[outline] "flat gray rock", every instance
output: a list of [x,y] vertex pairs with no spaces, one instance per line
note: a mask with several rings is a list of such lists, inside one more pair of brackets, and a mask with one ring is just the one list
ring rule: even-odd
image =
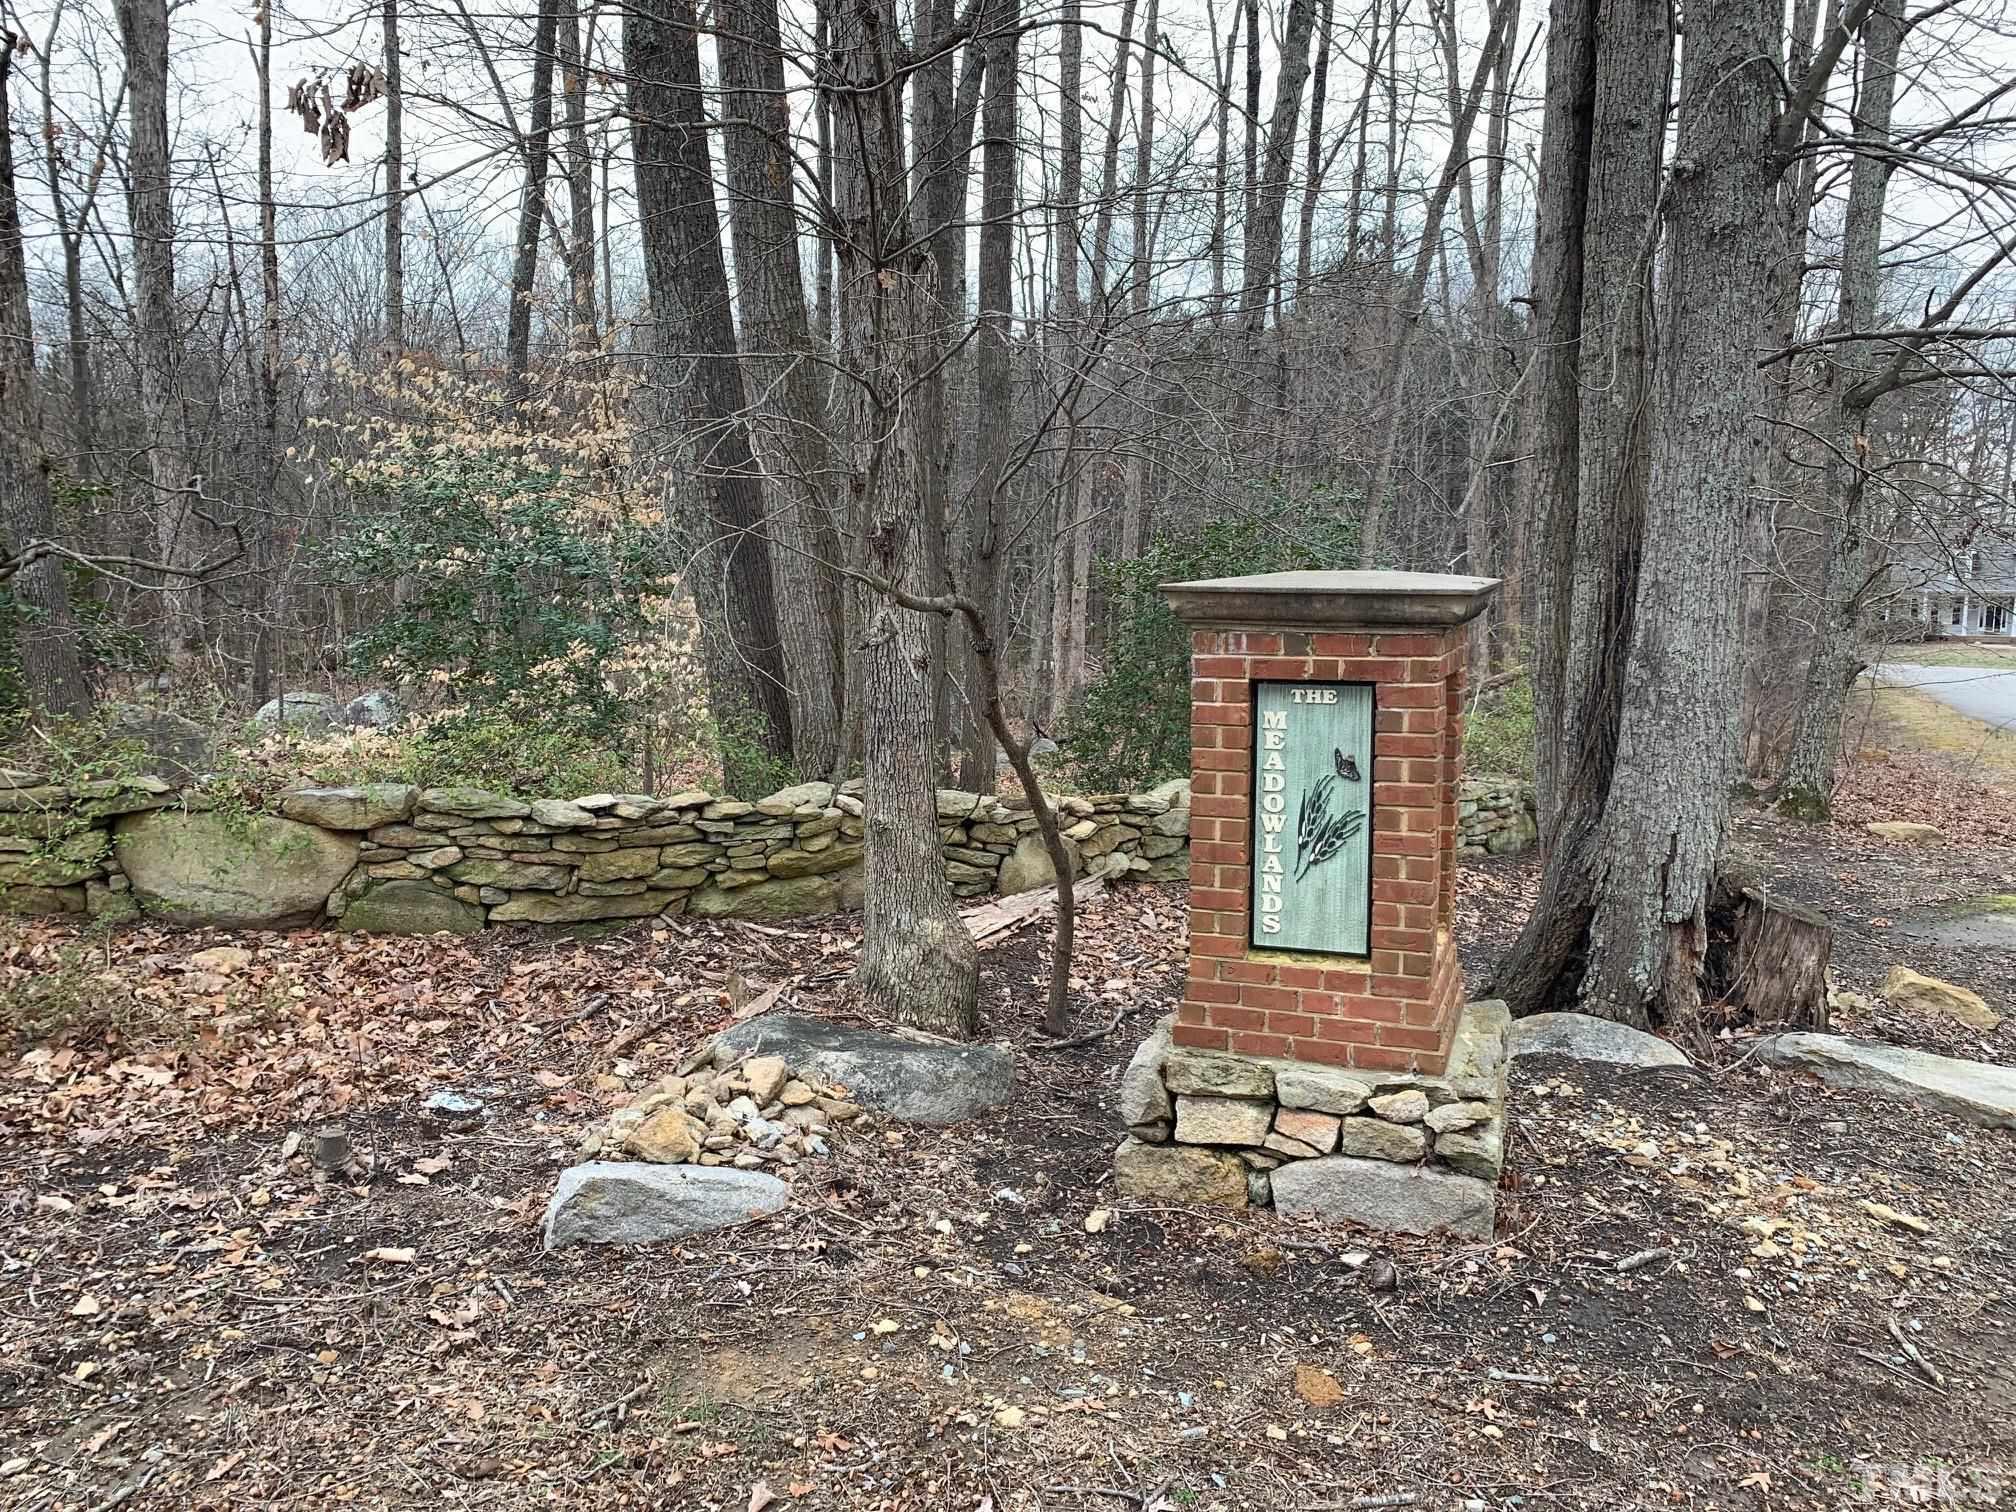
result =
[[1510,1053],[1513,1058],[1531,1054],[1555,1054],[1575,1059],[1641,1067],[1688,1067],[1691,1063],[1685,1053],[1667,1040],[1614,1021],[1572,1012],[1550,1012],[1513,1020],[1510,1030]]
[[1003,1104],[1012,1091],[1016,1065],[1011,1051],[994,1044],[948,1044],[916,1040],[799,1015],[762,1015],[723,1031],[713,1040],[719,1065],[755,1054],[782,1056],[794,1073],[844,1085],[855,1102],[906,1121],[938,1125],[966,1122]]
[[1882,1043],[1807,1032],[1781,1034],[1759,1042],[1758,1055],[1767,1064],[1784,1069],[1809,1071],[1831,1085],[1875,1093],[1991,1128],[2016,1129],[2016,1068],[1941,1056]]
[[577,1243],[643,1244],[675,1239],[738,1225],[780,1211],[788,1201],[789,1185],[772,1175],[724,1167],[596,1161],[564,1170],[545,1217],[545,1248],[549,1251]]
[[1312,1217],[1328,1221],[1351,1221],[1379,1230],[1420,1235],[1442,1232],[1486,1240],[1492,1236],[1495,1220],[1495,1183],[1429,1168],[1340,1155],[1288,1162],[1272,1173],[1272,1192],[1276,1210],[1285,1217]]

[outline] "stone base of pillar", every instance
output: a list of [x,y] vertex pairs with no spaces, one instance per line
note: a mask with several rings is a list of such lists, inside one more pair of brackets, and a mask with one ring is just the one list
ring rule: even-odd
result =
[[1503,1003],[1483,1000],[1463,1007],[1441,1072],[1386,1072],[1191,1048],[1171,1042],[1171,1020],[1165,1020],[1137,1051],[1122,1080],[1121,1110],[1130,1134],[1115,1154],[1116,1184],[1122,1195],[1137,1199],[1240,1207],[1271,1204],[1285,1215],[1350,1221],[1389,1231],[1491,1237],[1505,1144],[1509,1015]]

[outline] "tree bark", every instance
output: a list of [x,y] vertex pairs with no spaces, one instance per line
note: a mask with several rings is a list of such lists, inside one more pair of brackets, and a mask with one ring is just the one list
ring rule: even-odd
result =
[[1299,216],[1294,292],[1298,301],[1310,282],[1312,273],[1315,218],[1326,159],[1323,144],[1324,117],[1327,100],[1330,57],[1333,50],[1333,25],[1335,0],[1322,0],[1311,84],[1311,102],[1305,173]]
[[[20,551],[29,541],[54,539],[55,522],[47,459],[41,445],[42,402],[37,372],[23,233],[16,190],[15,161],[8,86],[15,54],[15,34],[0,28],[0,552]],[[57,714],[81,714],[89,708],[90,696],[61,560],[47,556],[20,571],[6,587],[10,598],[7,629],[29,705]]]
[[1156,66],[1159,37],[1159,0],[1147,0],[1141,63],[1140,101],[1132,202],[1132,255],[1129,278],[1129,317],[1133,335],[1134,371],[1131,382],[1137,396],[1117,554],[1122,562],[1138,559],[1147,534],[1150,452],[1155,429],[1150,409],[1154,401],[1154,349],[1149,310],[1153,263],[1149,201],[1156,128]]
[[553,111],[553,82],[559,0],[541,0],[535,31],[529,126],[524,142],[525,176],[518,215],[509,297],[505,362],[507,403],[515,410],[523,406],[530,394],[530,338],[538,263],[539,238],[546,212],[545,201]]
[[717,45],[723,89],[724,143],[744,351],[758,402],[756,445],[771,480],[768,517],[784,662],[789,677],[794,763],[801,774],[828,774],[841,761],[842,637],[839,535],[824,496],[829,464],[826,430],[827,383],[816,361],[799,256],[800,224],[793,177],[790,115],[776,0],[719,0]]
[[1739,539],[1751,489],[1763,481],[1764,442],[1754,419],[1764,400],[1756,350],[1768,330],[1776,240],[1765,234],[1783,164],[1775,149],[1777,76],[1768,65],[1780,12],[1769,0],[1710,0],[1690,11],[1682,67],[1680,125],[1667,206],[1668,248],[1649,496],[1613,777],[1607,794],[1598,851],[1596,905],[1578,994],[1586,1010],[1643,1027],[1655,1019],[1685,1037],[1698,1038],[1709,897],[1728,816],[1738,708]]
[[1730,886],[1726,881],[1717,885],[1709,912],[1711,935],[1705,986],[1722,1019],[1761,1029],[1827,1031],[1831,1024],[1827,982],[1833,928],[1823,914],[1772,896],[1759,886]]
[[[931,260],[913,250],[906,204],[900,80],[880,0],[837,0],[829,65],[838,87],[827,91],[834,116],[843,367],[846,377],[844,470],[861,513],[858,536],[865,568],[878,582],[913,590],[923,559],[918,536],[921,480],[914,403],[925,312],[933,301]],[[932,667],[923,619],[881,592],[868,613],[864,648],[865,930],[856,981],[866,1006],[907,1025],[958,1039],[977,1033],[977,951],[955,908],[938,843],[934,775],[928,768]]]
[[[169,28],[166,0],[114,0],[128,79],[128,226],[133,249],[135,305],[135,351],[160,561],[176,569],[196,569],[205,558],[205,525],[197,512],[180,406],[175,258],[176,250],[167,108]],[[163,639],[170,653],[192,647],[203,635],[202,591],[192,574],[169,579],[161,592]]]
[[[975,341],[976,413],[983,418],[976,437],[976,479],[966,514],[961,555],[967,595],[986,609],[990,626],[1007,626],[1007,578],[999,558],[1011,459],[1011,429],[1006,418],[1014,413],[1013,353],[1014,269],[1019,73],[1020,0],[1007,0],[1000,15],[988,15],[985,43],[981,207],[978,255],[978,328]],[[969,791],[995,790],[998,741],[986,708],[976,699],[974,727],[968,734],[960,785]],[[980,688],[986,666],[970,625],[967,636],[969,686]],[[989,654],[999,656],[999,645],[989,645]]]
[[[1286,206],[1292,174],[1302,95],[1310,70],[1310,43],[1317,12],[1316,0],[1290,0],[1271,120],[1259,163],[1260,181],[1252,188],[1247,237],[1247,274],[1242,315],[1248,360],[1257,370],[1262,358],[1262,340],[1278,284]],[[1256,75],[1249,70],[1249,105],[1257,103]],[[1248,131],[1258,131],[1256,121]]]
[[[396,370],[405,352],[404,315],[403,239],[404,160],[403,155],[403,91],[400,50],[399,0],[383,0],[381,11],[385,114],[384,193],[384,351],[389,366]],[[270,27],[262,30],[261,50],[270,50]]]
[[569,193],[567,260],[569,275],[570,349],[578,353],[595,353],[600,347],[596,316],[593,164],[586,129],[587,63],[583,51],[579,0],[561,0],[557,26],[557,46],[563,107],[565,176]]
[[[1086,583],[1089,571],[1090,478],[1080,451],[1083,441],[1076,399],[1068,403],[1063,419],[1063,441],[1055,486],[1056,516],[1051,545],[1052,564],[1050,710],[1053,718],[1067,709],[1084,681]],[[1060,46],[1060,156],[1058,206],[1054,223],[1056,386],[1064,388],[1084,355],[1081,345],[1085,337],[1079,241],[1083,191],[1082,50],[1081,0],[1062,0]]]
[[654,362],[661,396],[676,393],[694,476],[673,485],[674,499],[686,508],[681,520],[708,675],[710,707],[723,740],[724,775],[731,790],[752,796],[767,767],[788,762],[791,753],[790,716],[764,516],[762,485],[743,415],[745,399],[709,162],[693,0],[654,0],[628,11],[623,29],[646,277],[656,323]]

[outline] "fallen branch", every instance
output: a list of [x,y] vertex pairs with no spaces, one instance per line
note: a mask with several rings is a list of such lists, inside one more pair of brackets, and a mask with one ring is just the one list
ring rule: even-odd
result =
[[1926,1375],[1933,1385],[1943,1388],[1946,1384],[1944,1377],[1923,1355],[1915,1344],[1906,1338],[1894,1316],[1885,1319],[1888,1332],[1904,1355]]
[[[1020,928],[1032,919],[1055,910],[1057,900],[1057,887],[1053,886],[978,905],[963,912],[962,918],[976,943],[984,942],[996,936]],[[1081,906],[1104,891],[1106,884],[1104,875],[1080,880],[1073,888],[1073,900]]]
[[1101,1028],[1086,1034],[1061,1040],[1047,1040],[1034,1042],[1032,1049],[1055,1051],[1085,1046],[1096,1042],[1117,1029],[1129,1010],[1123,1008],[1115,1013],[1111,1021]]

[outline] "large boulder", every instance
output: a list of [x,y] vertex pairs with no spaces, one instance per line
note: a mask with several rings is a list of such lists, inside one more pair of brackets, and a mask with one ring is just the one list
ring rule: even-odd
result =
[[774,1176],[731,1168],[620,1162],[590,1162],[564,1171],[545,1215],[544,1244],[548,1251],[578,1243],[643,1244],[680,1238],[739,1225],[781,1211],[789,1198],[789,1186]]
[[1757,1053],[1763,1062],[1780,1068],[1810,1072],[1830,1085],[1866,1091],[1990,1128],[2016,1129],[2016,1068],[1941,1056],[1882,1043],[1797,1031],[1760,1040]]
[[1282,1216],[1350,1221],[1381,1230],[1423,1235],[1442,1231],[1469,1238],[1490,1239],[1495,1219],[1495,1185],[1490,1182],[1431,1168],[1339,1155],[1289,1162],[1273,1172],[1272,1190],[1275,1207]]
[[258,926],[311,920],[356,864],[360,841],[355,834],[338,834],[292,820],[260,814],[186,813],[170,810],[128,816],[118,821],[113,832],[120,862],[142,907],[170,922]]
[[1686,1067],[1691,1064],[1684,1052],[1666,1040],[1626,1025],[1594,1016],[1570,1012],[1548,1012],[1514,1020],[1510,1029],[1510,1053],[1513,1058],[1534,1054],[1551,1054],[1579,1060],[1604,1062],[1637,1067]]
[[723,1031],[713,1040],[716,1063],[724,1066],[756,1053],[781,1057],[798,1077],[842,1084],[855,1102],[907,1121],[939,1125],[962,1123],[998,1107],[1011,1094],[1015,1073],[1014,1056],[1007,1048],[991,1044],[924,1041],[798,1015],[761,1015]]
[[259,708],[253,716],[254,722],[261,726],[295,728],[311,733],[327,731],[342,721],[344,707],[330,695],[314,692],[296,692],[271,700]]
[[1863,826],[1866,832],[1876,837],[1903,843],[1929,843],[1945,839],[1944,832],[1937,827],[1929,824],[1909,821],[1872,821]]
[[1992,1033],[2002,1021],[1979,995],[1968,989],[1921,973],[1900,964],[1892,967],[1881,986],[1882,996],[1892,1005],[1923,1015],[1947,1018],[1982,1033]]
[[286,817],[327,829],[362,831],[405,820],[412,815],[417,789],[405,784],[376,783],[353,787],[321,787],[298,789],[281,796],[279,810]]
[[201,725],[190,719],[170,711],[131,704],[113,704],[106,711],[107,730],[117,739],[134,743],[144,749],[149,769],[170,777],[190,777],[210,771],[214,758],[210,737]]
[[[1056,881],[1056,871],[1040,832],[1021,836],[1012,853],[1001,863],[996,890],[1003,897],[1054,885]],[[1064,845],[1071,862],[1074,877],[1083,872],[1083,865],[1079,849],[1075,842],[1066,837]]]
[[350,900],[338,924],[344,930],[386,934],[419,935],[447,932],[460,934],[478,932],[485,926],[485,910],[480,906],[454,897],[451,893],[426,881],[394,880],[377,884],[361,896]]
[[737,888],[725,888],[712,882],[694,892],[687,902],[687,913],[702,917],[723,917],[758,920],[780,920],[857,909],[862,904],[863,869],[857,863],[837,872],[778,878]]
[[372,689],[358,696],[345,705],[342,711],[342,722],[353,728],[384,730],[394,728],[404,721],[407,712],[397,697],[387,689]]
[[1245,1164],[1233,1153],[1201,1146],[1145,1143],[1130,1136],[1114,1152],[1115,1187],[1121,1195],[1138,1200],[1244,1208],[1250,1203]]

